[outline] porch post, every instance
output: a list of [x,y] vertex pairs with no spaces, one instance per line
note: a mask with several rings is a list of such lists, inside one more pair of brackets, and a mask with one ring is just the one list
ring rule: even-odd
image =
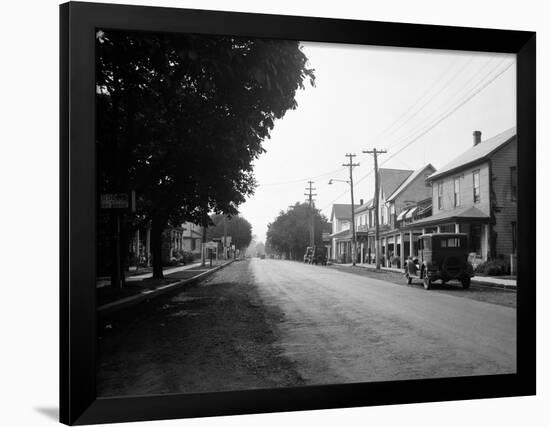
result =
[[455,233],[460,233],[460,224],[456,223],[455,224]]
[[150,254],[151,234],[151,228],[148,226],[146,230],[146,261],[148,268],[150,265],[151,258]]
[[438,234],[439,233],[441,232],[441,226],[439,225],[438,224],[436,229]]
[[410,238],[409,245],[409,253],[411,257],[415,256],[414,251],[414,245],[413,238],[414,240],[414,235],[412,230],[410,230],[409,233],[409,240]]

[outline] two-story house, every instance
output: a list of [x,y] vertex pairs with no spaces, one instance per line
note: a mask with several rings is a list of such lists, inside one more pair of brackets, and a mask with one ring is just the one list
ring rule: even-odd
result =
[[[352,238],[351,223],[352,213],[351,204],[333,204],[331,214],[332,232],[330,236],[332,240],[332,247],[329,256],[330,259],[340,262],[351,262],[351,244]],[[359,206],[355,206],[356,210]]]
[[469,234],[469,252],[475,252],[481,260],[493,259],[500,256],[506,257],[516,252],[517,242],[517,139],[515,127],[482,142],[480,131],[475,131],[472,147],[428,177],[427,181],[432,186],[432,215],[414,222],[408,227],[425,232],[461,232]]
[[182,236],[183,242],[183,250],[194,253],[200,254],[201,250],[201,246],[203,230],[202,226],[190,222],[186,222],[182,224],[183,232]]

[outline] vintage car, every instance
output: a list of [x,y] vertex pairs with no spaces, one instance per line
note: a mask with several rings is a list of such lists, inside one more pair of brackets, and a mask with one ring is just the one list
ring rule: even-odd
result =
[[419,259],[417,265],[413,262],[409,261],[405,267],[405,275],[410,285],[415,270],[423,281],[425,289],[431,289],[433,281],[440,280],[444,284],[451,280],[458,280],[465,289],[469,288],[471,279],[473,276],[473,268],[471,264],[468,260],[468,239],[466,234],[462,233],[436,233],[432,234],[426,234],[419,237]]
[[304,256],[304,263],[327,265],[327,248],[323,246],[314,246],[312,247],[307,247],[306,252]]

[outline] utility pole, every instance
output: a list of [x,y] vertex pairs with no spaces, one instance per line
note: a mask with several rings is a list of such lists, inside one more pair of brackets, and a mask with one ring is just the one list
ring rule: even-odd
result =
[[353,179],[353,167],[361,165],[358,163],[353,163],[353,158],[357,156],[355,154],[347,153],[346,155],[349,159],[349,163],[341,165],[349,167],[350,182],[351,202],[351,218],[352,240],[352,265],[354,266],[356,265],[357,247],[356,235],[355,226],[355,209],[354,202]]
[[318,196],[312,192],[317,189],[312,187],[312,186],[314,182],[312,181],[308,181],[309,186],[305,188],[307,192],[308,190],[308,193],[304,193],[305,196],[308,196],[308,201],[310,213],[310,242],[309,246],[313,247],[315,243],[314,238],[314,203],[313,196]]
[[375,215],[374,217],[375,221],[375,246],[376,268],[378,270],[380,270],[380,255],[379,232],[379,183],[378,162],[377,158],[378,154],[383,154],[387,152],[386,150],[377,150],[375,147],[371,150],[362,151],[363,153],[372,154],[374,158],[375,189],[374,201]]

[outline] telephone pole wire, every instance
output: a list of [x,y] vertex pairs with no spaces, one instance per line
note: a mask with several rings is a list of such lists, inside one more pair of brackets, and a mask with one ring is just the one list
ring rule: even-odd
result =
[[309,246],[313,247],[314,245],[314,201],[313,196],[318,196],[312,192],[317,189],[312,187],[314,182],[312,181],[308,181],[309,186],[305,188],[307,192],[308,190],[308,193],[304,193],[305,196],[309,196],[307,201],[309,205],[310,215],[310,242]]
[[374,202],[375,213],[374,217],[375,223],[375,246],[376,268],[378,270],[380,270],[380,254],[379,231],[379,184],[378,161],[378,155],[383,154],[387,152],[387,150],[381,150],[374,148],[371,150],[366,150],[362,153],[372,154],[374,158],[375,189]]
[[357,156],[355,154],[347,153],[345,156],[349,158],[349,163],[341,165],[344,166],[349,167],[350,182],[351,202],[351,219],[352,241],[352,265],[355,266],[356,264],[357,250],[357,246],[355,224],[355,209],[354,202],[353,179],[353,167],[361,165],[358,163],[353,163],[353,158]]

